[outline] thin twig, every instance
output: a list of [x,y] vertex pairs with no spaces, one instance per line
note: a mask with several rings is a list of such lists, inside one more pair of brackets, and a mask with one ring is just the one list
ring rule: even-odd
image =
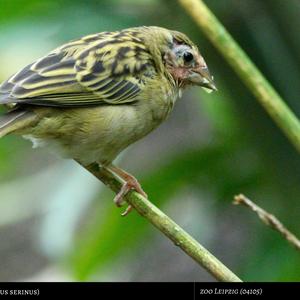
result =
[[177,0],[181,5],[194,20],[197,25],[203,30],[203,32],[219,51],[235,71],[265,109],[290,140],[300,153],[300,123],[297,117],[290,109],[277,92],[262,74],[244,51],[242,50],[229,33],[204,3],[202,0]]
[[286,240],[298,250],[300,250],[300,240],[292,233],[273,215],[269,213],[254,203],[248,198],[245,195],[241,194],[236,196],[235,195],[233,204],[237,205],[241,204],[244,205],[254,211],[264,223],[280,233]]
[[[130,191],[125,197],[125,200],[133,207],[134,207],[139,214],[144,217],[163,233],[187,254],[210,273],[214,277],[219,281],[228,282],[242,282],[239,278],[191,236],[165,214],[155,206],[147,199],[134,191]],[[110,188],[117,193],[122,186],[123,182],[117,177],[104,168],[99,167],[97,164],[86,166],[80,164]]]

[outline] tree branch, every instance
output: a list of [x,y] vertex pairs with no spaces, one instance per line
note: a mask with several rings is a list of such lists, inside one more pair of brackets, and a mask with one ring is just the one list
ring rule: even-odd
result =
[[220,52],[250,90],[286,135],[300,153],[300,122],[273,87],[269,83],[243,50],[239,46],[224,27],[204,3],[202,0],[178,0],[181,5],[203,31],[208,38]]
[[240,204],[244,205],[254,211],[264,223],[280,233],[286,240],[298,250],[300,250],[300,240],[292,233],[273,215],[267,212],[254,203],[248,198],[242,194],[241,194],[234,197],[234,201],[233,204],[238,205]]
[[[242,282],[239,278],[193,238],[171,219],[161,211],[148,200],[134,191],[130,191],[125,197],[125,200],[136,209],[139,214],[144,217],[170,239],[188,255],[209,272],[214,277],[219,281],[228,282]],[[81,165],[115,192],[119,191],[123,183],[120,179],[116,177],[106,169],[100,167],[96,164],[85,166],[81,164]]]

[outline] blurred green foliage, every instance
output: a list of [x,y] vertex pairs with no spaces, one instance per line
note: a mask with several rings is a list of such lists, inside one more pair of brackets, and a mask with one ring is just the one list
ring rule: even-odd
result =
[[[225,62],[174,0],[118,0],[110,1],[92,0],[88,1],[70,0],[0,0],[0,80],[4,79],[23,66],[64,42],[77,37],[94,32],[143,25],[157,25],[184,31],[198,44],[216,80],[219,92],[208,95],[196,89],[187,93],[177,106],[173,116],[163,129],[159,129],[150,137],[139,143],[123,157],[123,161],[141,180],[143,186],[152,201],[167,212],[175,203],[174,199],[183,191],[180,202],[191,197],[188,191],[192,191],[198,202],[212,203],[208,212],[199,212],[199,217],[191,216],[188,225],[191,233],[244,280],[251,281],[296,281],[300,279],[300,256],[279,235],[260,223],[256,216],[242,208],[230,206],[234,194],[242,192],[273,213],[292,231],[299,235],[300,217],[300,161],[297,153]],[[296,113],[300,116],[300,106],[298,98],[300,91],[300,38],[296,29],[300,26],[300,3],[296,0],[283,1],[279,0],[212,0],[205,1]],[[46,257],[49,264],[60,265],[69,275],[72,280],[104,280],[115,279],[107,270],[114,267],[116,261],[127,268],[127,274],[132,274],[131,263],[150,248],[160,256],[159,248],[154,241],[159,234],[142,218],[134,213],[125,218],[120,218],[120,211],[111,204],[112,194],[104,189],[90,196],[88,207],[72,214],[72,201],[63,212],[66,221],[71,214],[75,225],[71,243],[65,252]],[[32,151],[27,142],[15,137],[8,137],[0,141],[0,180],[5,183],[16,181],[11,193],[18,192],[18,179],[28,173],[33,174],[50,167],[52,163],[46,152]],[[201,280],[201,274],[186,276],[179,273],[174,275],[170,272],[165,280]],[[58,189],[68,194],[68,189],[75,189],[75,185],[60,182],[51,189],[54,199]],[[187,217],[184,207],[174,216],[175,220]],[[170,146],[153,148],[153,140],[159,145],[166,143],[166,135]],[[65,226],[61,225],[56,235],[63,239]],[[147,280],[157,280],[158,269]],[[5,224],[0,229],[0,238],[5,236]],[[205,223],[199,219],[205,215],[211,220]],[[4,270],[0,274],[2,281],[8,278]],[[81,189],[91,189],[90,184],[82,184]],[[41,236],[45,234],[39,226],[35,225]],[[5,204],[8,198],[2,196],[0,203]],[[143,273],[130,278],[143,279]],[[53,213],[53,222],[60,222]],[[168,269],[168,260],[161,268]],[[45,198],[41,190],[40,201]],[[43,223],[44,213],[38,221]],[[10,254],[0,251],[3,257]],[[26,200],[19,194],[20,202]],[[47,256],[42,247],[39,251]],[[20,219],[15,224],[22,224]]]

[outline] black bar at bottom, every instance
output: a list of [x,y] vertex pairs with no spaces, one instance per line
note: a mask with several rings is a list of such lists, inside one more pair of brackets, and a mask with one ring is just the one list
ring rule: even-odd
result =
[[34,283],[16,282],[18,283],[9,282],[7,283],[0,283],[0,297],[42,297],[61,297],[65,296],[69,297],[83,297],[83,300],[90,296],[96,296],[96,299],[128,299],[132,300],[137,299],[142,300],[146,298],[159,299],[171,299],[196,300],[208,297],[235,297],[242,296],[248,298],[254,297],[258,298],[275,296],[278,297],[285,297],[288,295],[300,295],[300,283],[209,283],[201,282],[173,283],[169,282],[163,283],[83,283],[52,283],[40,282]]

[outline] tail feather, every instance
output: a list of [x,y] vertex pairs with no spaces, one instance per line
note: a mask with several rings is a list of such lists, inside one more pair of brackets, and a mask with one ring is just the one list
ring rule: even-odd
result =
[[0,138],[8,134],[18,130],[22,129],[27,126],[34,120],[36,116],[33,112],[25,110],[19,109],[8,112],[0,117]]

